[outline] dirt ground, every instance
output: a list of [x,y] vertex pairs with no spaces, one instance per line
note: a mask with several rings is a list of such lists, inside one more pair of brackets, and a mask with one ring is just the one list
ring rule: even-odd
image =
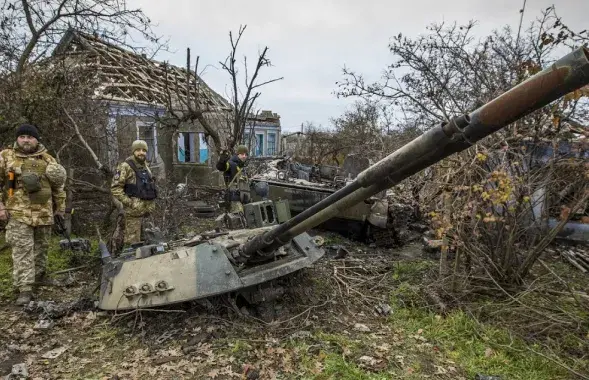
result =
[[[420,245],[415,243],[398,249],[377,249],[324,232],[326,254],[316,266],[300,272],[279,283],[288,290],[279,301],[256,307],[244,307],[238,315],[231,306],[227,297],[214,298],[208,302],[188,303],[165,309],[119,313],[104,312],[95,308],[92,293],[97,283],[97,272],[78,271],[57,277],[63,286],[43,287],[38,300],[53,300],[58,309],[40,308],[29,310],[12,306],[13,296],[5,296],[0,303],[0,375],[7,376],[20,363],[31,379],[393,379],[472,379],[476,374],[503,375],[502,379],[572,379],[570,372],[541,356],[533,357],[526,351],[519,354],[495,341],[500,334],[477,323],[460,312],[442,316],[433,309],[408,304],[398,297],[408,275],[414,279],[436,265],[436,261],[424,257]],[[339,247],[346,247],[347,253],[343,258]]]

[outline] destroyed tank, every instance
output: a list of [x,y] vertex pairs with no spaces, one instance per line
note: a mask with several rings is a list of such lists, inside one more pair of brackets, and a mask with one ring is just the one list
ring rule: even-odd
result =
[[[251,179],[253,185],[251,195],[253,200],[258,201],[263,199],[256,190],[257,184],[267,184],[268,190],[267,198],[274,201],[283,200],[288,200],[291,213],[297,215],[321,201],[353,181],[359,173],[368,168],[370,164],[368,159],[359,155],[349,155],[345,158],[342,167],[327,165],[305,165],[293,160],[291,154],[286,154],[284,157],[268,161]],[[399,243],[395,231],[391,226],[393,221],[389,212],[389,204],[384,191],[344,210],[317,227],[321,229],[337,232],[347,237],[365,242],[374,242],[379,246],[388,247]]]
[[160,306],[210,297],[227,293],[237,294],[258,289],[263,285],[312,265],[324,255],[320,237],[310,237],[308,231],[340,213],[389,188],[408,177],[453,154],[465,150],[483,138],[498,131],[507,125],[567,94],[589,84],[589,50],[581,47],[563,57],[547,68],[468,114],[458,116],[436,126],[360,173],[353,181],[290,219],[285,206],[268,201],[250,203],[245,211],[248,224],[257,228],[229,231],[200,235],[190,240],[167,246],[163,244],[137,247],[133,253],[115,258],[111,256],[101,242],[103,265],[100,291],[99,308],[106,310],[119,310]]

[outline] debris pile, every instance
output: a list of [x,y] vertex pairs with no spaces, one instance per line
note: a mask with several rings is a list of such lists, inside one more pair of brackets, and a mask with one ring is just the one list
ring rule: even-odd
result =
[[95,301],[87,298],[82,298],[75,301],[57,303],[54,301],[32,301],[23,307],[23,311],[29,314],[35,314],[39,316],[39,328],[49,323],[53,320],[61,318],[71,313],[76,311],[91,310],[95,308]]
[[589,247],[583,246],[560,245],[554,248],[549,248],[546,250],[550,253],[560,255],[565,262],[567,262],[584,273],[589,273]]
[[418,201],[414,198],[412,193],[408,186],[398,185],[387,191],[386,196],[388,204],[389,224],[389,228],[395,232],[397,242],[396,246],[400,246],[419,240],[429,228],[421,219],[420,208]]

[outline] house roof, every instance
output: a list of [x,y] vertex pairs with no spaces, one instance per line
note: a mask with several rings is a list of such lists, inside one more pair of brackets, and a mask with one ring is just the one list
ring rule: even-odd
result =
[[[82,61],[83,66],[95,68],[98,81],[98,85],[95,92],[96,97],[100,99],[162,106],[168,104],[168,92],[172,95],[172,101],[179,110],[187,98],[186,84],[188,73],[187,69],[149,59],[145,56],[122,48],[97,37],[70,29],[64,35],[52,55],[74,57]],[[194,100],[198,96],[200,106],[210,111],[219,111],[231,109],[230,103],[224,98],[209,87],[201,78],[190,72],[190,88],[189,97]],[[197,81],[200,94],[195,89],[195,81]]]

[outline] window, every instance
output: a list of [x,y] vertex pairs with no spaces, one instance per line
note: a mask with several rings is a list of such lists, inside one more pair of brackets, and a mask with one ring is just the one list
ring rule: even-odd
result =
[[157,155],[157,130],[154,123],[140,121],[136,121],[137,133],[137,139],[144,140],[147,144],[148,148],[147,157],[148,162],[154,162]]
[[243,145],[247,146],[249,149],[250,141],[250,134],[248,132],[244,132],[243,141],[242,140]]
[[181,163],[206,163],[209,157],[209,150],[203,133],[187,132],[181,132],[178,134],[177,145],[177,160]]
[[177,149],[177,154],[178,162],[185,163],[196,162],[194,144],[194,133],[186,132],[181,132],[178,134]]
[[262,156],[264,153],[264,135],[260,133],[256,133],[255,136],[255,151],[254,155],[257,156]]
[[268,146],[267,151],[267,155],[271,156],[276,155],[276,133],[272,132],[268,132],[267,139],[267,144]]
[[199,139],[199,163],[206,163],[209,157],[209,151],[207,143],[205,139],[205,137],[204,133],[198,133]]

